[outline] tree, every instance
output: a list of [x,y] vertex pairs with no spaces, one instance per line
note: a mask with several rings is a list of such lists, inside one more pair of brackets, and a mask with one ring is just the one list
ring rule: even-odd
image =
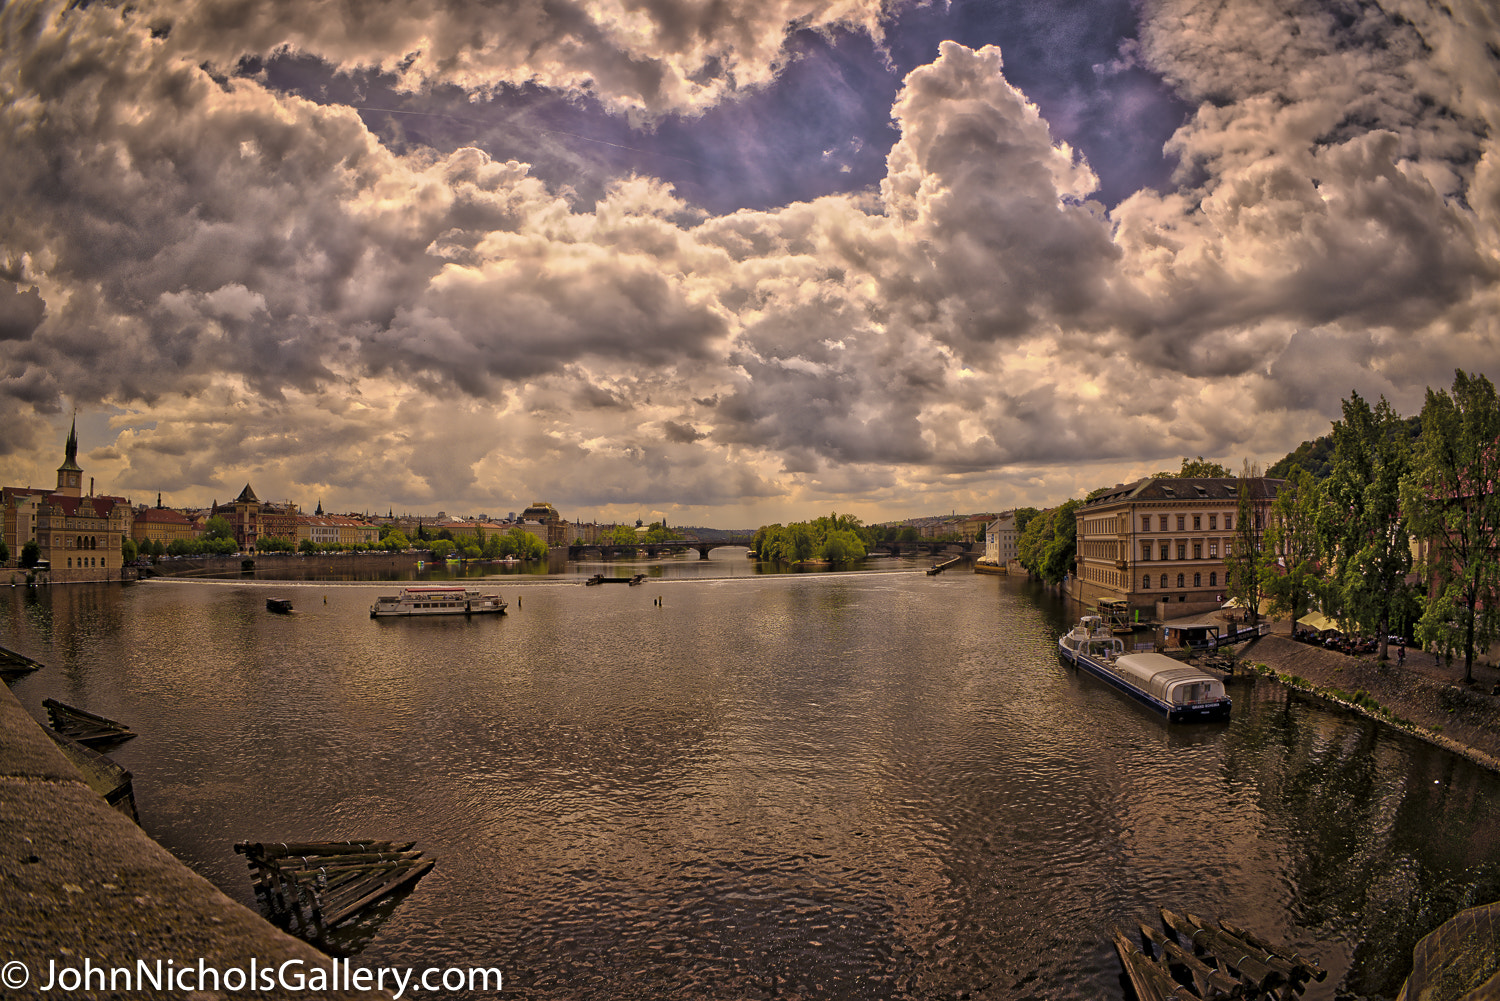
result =
[[1484,376],[1457,371],[1451,392],[1428,389],[1421,416],[1422,430],[1402,497],[1413,531],[1425,550],[1423,568],[1430,597],[1417,629],[1421,638],[1445,651],[1463,651],[1466,683],[1473,681],[1472,666],[1476,647],[1486,647],[1496,636],[1500,618],[1500,520],[1500,405],[1493,384]]
[[205,530],[202,537],[206,540],[233,539],[233,529],[229,521],[221,515],[212,515],[205,524]]
[[1038,509],[1031,507],[1023,507],[1015,509],[1016,530],[1018,534],[1024,532],[1030,521],[1039,514]]
[[133,563],[138,557],[138,548],[136,543],[131,538],[122,538],[121,549],[122,563],[126,564]]
[[1218,463],[1206,460],[1200,455],[1195,459],[1183,458],[1180,470],[1176,472],[1159,472],[1152,475],[1157,478],[1225,478],[1233,476],[1232,472],[1226,467]]
[[835,564],[841,564],[865,558],[867,550],[859,534],[853,529],[844,528],[830,531],[823,541],[820,553],[821,558]]
[[1041,512],[1029,520],[1018,541],[1018,559],[1029,572],[1050,584],[1058,584],[1072,571],[1076,562],[1076,511],[1083,503],[1078,500],[1069,500],[1058,507]]
[[19,561],[19,566],[23,568],[30,568],[35,566],[40,559],[40,550],[38,544],[33,540],[25,542],[22,546]]
[[512,527],[506,534],[503,541],[508,551],[503,555],[515,555],[522,559],[546,559],[548,550],[547,544],[538,536],[519,527]]
[[404,533],[398,529],[392,529],[382,535],[382,543],[384,548],[389,551],[401,551],[406,549],[410,546],[410,542]]
[[429,542],[429,548],[432,554],[435,559],[446,559],[449,555],[455,551],[455,545],[451,540],[439,538]]
[[1309,607],[1320,581],[1320,554],[1319,517],[1322,505],[1322,489],[1310,473],[1297,466],[1272,505],[1266,535],[1267,546],[1260,567],[1261,590],[1269,600],[1272,613],[1287,613],[1293,621],[1301,617]]
[[8,562],[10,558],[10,552],[7,544],[0,538],[0,565]]
[[1239,479],[1235,536],[1230,550],[1225,556],[1227,593],[1233,598],[1237,599],[1247,608],[1251,625],[1258,624],[1261,595],[1260,568],[1262,553],[1262,531],[1257,522],[1257,515],[1250,485],[1254,468],[1247,461],[1244,474]]
[[1409,452],[1403,422],[1383,397],[1373,410],[1356,392],[1350,398],[1342,402],[1344,419],[1333,425],[1332,471],[1324,486],[1328,508],[1323,523],[1324,544],[1331,563],[1324,607],[1340,619],[1379,637],[1378,659],[1386,660],[1391,621],[1404,602],[1405,579],[1411,568],[1409,537],[1401,500],[1401,484],[1409,469]]

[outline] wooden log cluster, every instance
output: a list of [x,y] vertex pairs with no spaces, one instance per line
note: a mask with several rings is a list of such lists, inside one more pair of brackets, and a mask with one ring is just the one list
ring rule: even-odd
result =
[[340,842],[236,843],[235,852],[246,856],[258,904],[274,920],[312,939],[352,918],[388,894],[413,884],[434,867],[434,860],[424,859],[412,842],[399,844],[387,841],[357,840]]
[[1296,954],[1284,954],[1252,933],[1222,920],[1215,925],[1192,913],[1181,916],[1163,907],[1160,912],[1164,931],[1140,922],[1139,946],[1117,928],[1112,937],[1124,969],[1139,1001],[1214,1001],[1218,999],[1245,999],[1249,1001],[1288,1001],[1303,992],[1309,980],[1323,981],[1327,973],[1318,963]]
[[79,772],[87,784],[111,806],[139,825],[139,818],[134,796],[132,774],[110,758],[55,730],[47,730],[48,735]]
[[10,676],[30,673],[43,667],[44,665],[33,659],[0,646],[0,676]]
[[52,729],[78,742],[91,747],[120,743],[137,735],[126,725],[49,698],[42,701]]

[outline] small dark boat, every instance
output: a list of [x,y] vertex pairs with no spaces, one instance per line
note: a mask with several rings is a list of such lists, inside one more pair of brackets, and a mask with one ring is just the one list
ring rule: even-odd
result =
[[136,736],[127,726],[114,720],[73,707],[49,698],[43,701],[52,729],[81,743],[90,746],[120,743]]
[[283,614],[290,614],[293,610],[291,599],[279,598],[266,598],[266,607],[268,611]]

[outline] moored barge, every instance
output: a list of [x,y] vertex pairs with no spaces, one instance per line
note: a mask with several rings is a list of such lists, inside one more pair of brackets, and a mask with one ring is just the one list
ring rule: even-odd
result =
[[503,614],[508,605],[498,596],[462,586],[423,585],[404,588],[397,596],[379,596],[370,611],[371,618],[401,616]]
[[1058,641],[1060,654],[1070,662],[1107,682],[1166,717],[1169,722],[1195,722],[1228,719],[1232,705],[1221,679],[1190,665],[1155,652],[1124,654],[1122,642],[1113,636],[1100,616],[1088,615]]

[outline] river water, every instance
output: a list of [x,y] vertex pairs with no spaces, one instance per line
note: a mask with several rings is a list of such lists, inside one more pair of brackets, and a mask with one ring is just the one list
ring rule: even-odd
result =
[[[47,696],[125,721],[141,734],[112,755],[132,772],[143,828],[232,897],[254,905],[236,840],[411,839],[439,864],[409,895],[344,940],[363,965],[499,966],[507,995],[526,998],[1117,998],[1126,996],[1108,930],[1154,920],[1158,905],[1230,920],[1322,961],[1331,974],[1307,998],[1393,997],[1417,938],[1463,907],[1500,898],[1499,779],[1457,757],[1265,682],[1236,682],[1230,723],[1174,727],[1055,657],[1068,610],[1023,582],[956,572],[928,578],[917,561],[883,560],[858,573],[757,574],[741,551],[719,549],[708,562],[689,556],[484,580],[512,604],[507,617],[371,621],[367,608],[391,583],[158,580],[139,584],[0,589],[0,643],[49,665],[12,686],[34,716]],[[580,585],[594,571],[652,573],[644,587]],[[268,614],[266,596],[291,597],[295,615]]]

